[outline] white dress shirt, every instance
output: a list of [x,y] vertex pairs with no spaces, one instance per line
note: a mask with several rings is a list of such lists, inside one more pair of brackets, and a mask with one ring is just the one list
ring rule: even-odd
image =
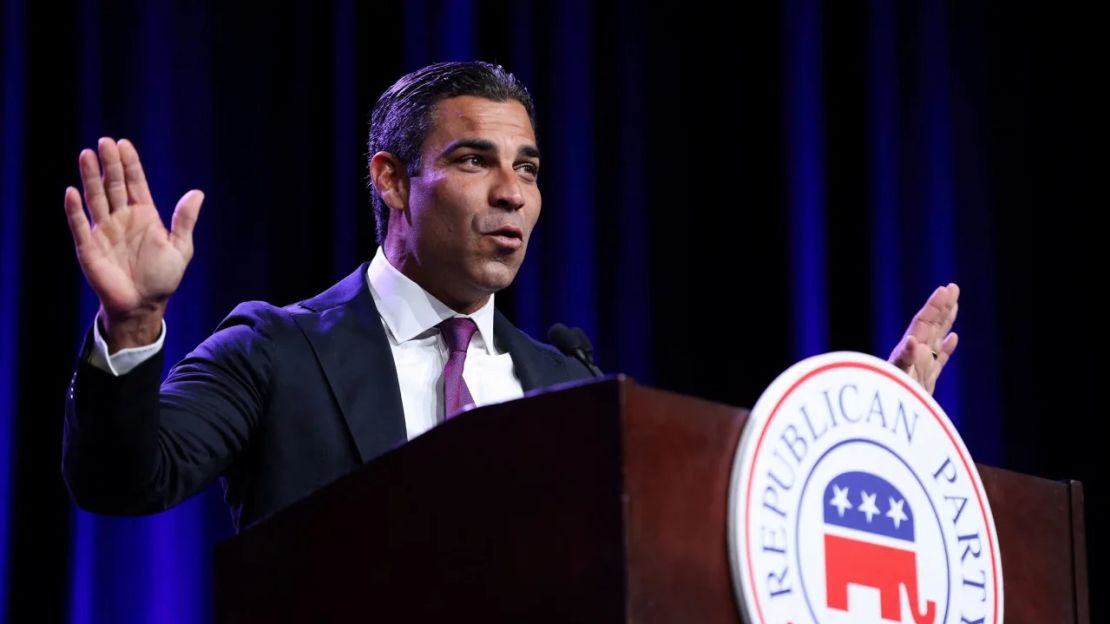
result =
[[[468,347],[463,376],[476,405],[485,405],[523,397],[523,388],[515,372],[510,354],[497,349],[493,335],[494,299],[492,295],[486,305],[471,315],[458,314],[392,266],[379,248],[367,270],[368,285],[382,322],[397,369],[406,427],[409,440],[427,431],[441,420],[444,408],[442,372],[448,358],[448,350],[436,325],[454,316],[471,316],[478,328]],[[94,323],[94,343],[89,356],[90,364],[116,376],[125,374],[157,353],[164,344],[166,326],[163,320],[162,332],[154,344],[141,347],[125,349],[109,355],[107,345],[99,330],[99,322]]]
[[369,286],[391,347],[398,374],[409,440],[428,430],[440,420],[444,409],[443,390],[443,370],[448,358],[448,349],[437,327],[444,320],[457,316],[470,316],[476,323],[478,330],[470,342],[462,375],[476,404],[485,405],[522,397],[523,389],[515,373],[510,354],[501,352],[495,344],[493,335],[494,299],[492,295],[486,305],[471,315],[461,315],[449,308],[391,265],[380,248],[368,267]]

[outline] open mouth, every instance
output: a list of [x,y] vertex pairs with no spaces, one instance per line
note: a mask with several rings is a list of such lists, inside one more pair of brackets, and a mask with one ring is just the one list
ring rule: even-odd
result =
[[486,236],[490,237],[498,247],[504,248],[512,250],[519,249],[523,244],[523,232],[521,228],[507,225],[487,233]]

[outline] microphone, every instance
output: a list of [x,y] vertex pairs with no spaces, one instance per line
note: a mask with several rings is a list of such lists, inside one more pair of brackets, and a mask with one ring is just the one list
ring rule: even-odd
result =
[[595,377],[601,377],[604,373],[593,363],[593,348],[585,332],[579,328],[569,328],[560,322],[550,326],[547,336],[549,341],[563,353],[580,361],[591,373]]

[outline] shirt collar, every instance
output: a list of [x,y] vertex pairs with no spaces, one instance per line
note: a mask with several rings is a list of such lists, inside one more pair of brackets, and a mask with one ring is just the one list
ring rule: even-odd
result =
[[381,247],[379,247],[367,270],[367,278],[370,290],[380,315],[398,344],[415,338],[434,328],[442,321],[457,316],[468,316],[475,321],[482,344],[478,346],[490,354],[497,354],[493,341],[494,298],[492,294],[484,306],[470,315],[459,314],[427,292],[418,284],[403,274],[387,260]]

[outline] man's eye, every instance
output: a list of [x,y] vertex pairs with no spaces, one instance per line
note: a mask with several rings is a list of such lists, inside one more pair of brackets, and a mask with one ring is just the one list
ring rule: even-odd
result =
[[476,166],[480,166],[483,162],[481,157],[477,155],[469,155],[461,157],[460,162],[464,164]]
[[538,174],[538,166],[530,163],[526,163],[518,165],[517,170],[527,175],[534,177]]

